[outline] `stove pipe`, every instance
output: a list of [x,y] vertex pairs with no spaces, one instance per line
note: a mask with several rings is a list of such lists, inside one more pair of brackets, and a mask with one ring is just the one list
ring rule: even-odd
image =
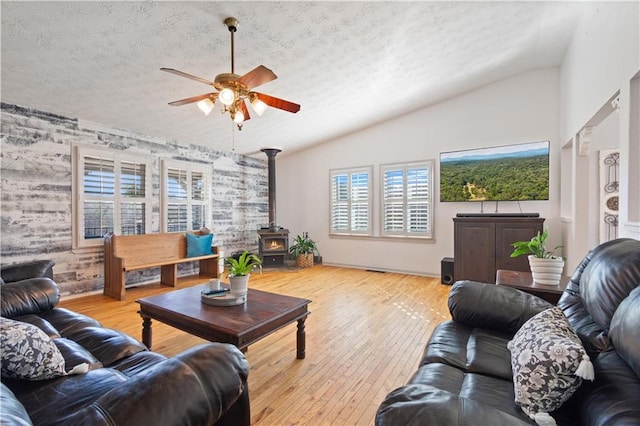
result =
[[261,150],[267,155],[268,159],[268,195],[269,217],[269,229],[276,232],[279,228],[276,221],[276,180],[275,157],[282,150],[275,148],[265,148]]

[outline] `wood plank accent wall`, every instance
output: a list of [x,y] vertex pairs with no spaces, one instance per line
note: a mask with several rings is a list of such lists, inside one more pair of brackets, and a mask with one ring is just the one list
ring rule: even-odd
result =
[[[266,160],[259,159],[193,145],[183,145],[176,141],[165,141],[116,130],[83,129],[79,120],[19,106],[1,103],[0,161],[1,199],[0,264],[8,264],[37,259],[47,258],[55,260],[54,277],[64,295],[101,290],[103,286],[103,249],[84,250],[72,250],[72,146],[76,144],[127,151],[150,156],[152,160],[152,183],[153,197],[151,230],[158,233],[160,225],[160,174],[161,160],[168,159],[212,165],[212,190],[213,210],[206,224],[215,234],[214,243],[222,247],[226,254],[241,249],[257,250],[257,228],[268,223],[268,193]],[[159,268],[133,273],[128,278],[129,283],[155,281],[159,280]],[[181,268],[181,274],[190,274],[197,266],[188,264]]]

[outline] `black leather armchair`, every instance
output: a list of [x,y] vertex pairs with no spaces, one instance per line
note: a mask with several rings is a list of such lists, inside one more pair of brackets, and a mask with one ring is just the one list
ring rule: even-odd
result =
[[[515,403],[513,379],[507,343],[528,318],[552,306],[541,299],[512,288],[462,280],[452,287],[448,301],[452,320],[441,323],[431,336],[418,369],[408,384],[389,393],[378,409],[376,425],[507,425],[534,424]],[[551,415],[559,425],[623,425],[640,424],[640,240],[619,239],[601,245],[590,252],[577,268],[567,288],[558,303],[589,354],[595,370],[595,381],[583,383],[573,396]]]
[[81,314],[56,306],[59,300],[59,289],[50,276],[53,263],[33,262],[27,265],[14,265],[0,270],[4,282],[1,286],[1,316],[35,325],[48,334],[64,356],[67,370],[82,362],[88,363],[90,370],[86,374],[72,375],[39,381],[20,380],[3,377],[0,389],[1,411],[0,420],[3,425],[21,424],[126,425],[250,425],[250,414],[247,379],[249,367],[244,355],[232,345],[213,343],[197,346],[171,358],[149,351],[143,344],[127,335],[101,326],[97,321]]

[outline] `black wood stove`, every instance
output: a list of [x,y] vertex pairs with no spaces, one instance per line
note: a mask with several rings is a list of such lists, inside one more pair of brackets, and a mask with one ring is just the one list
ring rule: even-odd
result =
[[259,240],[259,255],[261,258],[264,266],[283,266],[288,255],[289,243],[289,230],[279,226],[276,221],[276,191],[275,184],[276,180],[275,171],[275,157],[282,150],[273,148],[263,149],[268,158],[268,193],[269,215],[269,225],[258,230]]

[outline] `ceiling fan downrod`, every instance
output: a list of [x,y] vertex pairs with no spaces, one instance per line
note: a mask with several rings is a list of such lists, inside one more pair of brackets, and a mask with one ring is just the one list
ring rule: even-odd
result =
[[231,74],[235,74],[235,70],[234,49],[234,34],[237,30],[239,22],[235,17],[229,17],[225,19],[224,23],[228,28],[231,34]]

